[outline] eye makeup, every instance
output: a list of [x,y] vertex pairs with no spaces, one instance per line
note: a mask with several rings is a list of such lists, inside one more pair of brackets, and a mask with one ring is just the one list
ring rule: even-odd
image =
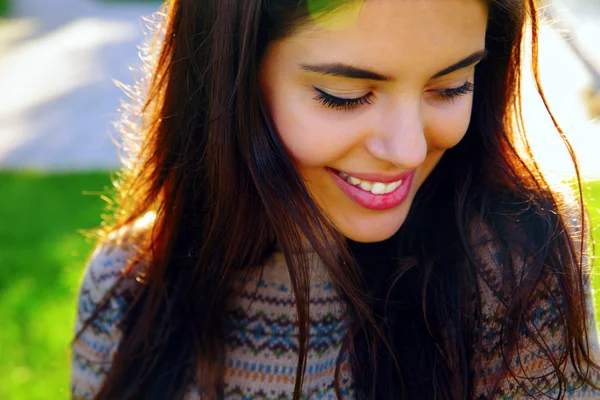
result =
[[[342,111],[355,111],[358,107],[371,104],[373,93],[368,93],[363,96],[356,98],[343,98],[332,95],[323,90],[313,86],[314,90],[318,93],[314,100],[329,108],[330,108]],[[445,101],[450,101],[474,91],[474,84],[468,81],[459,87],[432,91],[436,96]]]
[[363,96],[356,98],[343,98],[332,95],[318,88],[313,86],[313,88],[317,91],[318,95],[313,99],[330,108],[346,111],[352,111],[361,106],[367,104],[371,104],[372,93],[369,93]]
[[458,97],[462,96],[474,91],[474,83],[467,81],[461,86],[456,88],[448,89],[444,89],[435,91],[436,94],[443,100],[451,101]]

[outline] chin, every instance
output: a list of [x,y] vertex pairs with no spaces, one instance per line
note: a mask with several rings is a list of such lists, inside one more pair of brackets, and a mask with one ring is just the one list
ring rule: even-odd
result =
[[363,243],[371,243],[380,242],[389,239],[400,229],[405,219],[403,215],[400,221],[395,221],[391,218],[386,218],[384,222],[379,219],[375,219],[371,221],[360,221],[363,223],[358,223],[341,227],[340,232],[347,238],[353,241]]

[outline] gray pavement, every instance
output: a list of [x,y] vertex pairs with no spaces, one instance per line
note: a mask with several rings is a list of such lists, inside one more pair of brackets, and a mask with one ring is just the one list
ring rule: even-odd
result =
[[14,11],[9,19],[0,22],[0,87],[3,93],[0,97],[0,168],[79,169],[114,168],[120,165],[116,149],[111,137],[115,136],[112,124],[118,117],[119,100],[125,96],[112,80],[117,80],[127,84],[134,83],[135,71],[139,66],[138,47],[145,39],[142,16],[151,16],[160,4],[109,4],[84,0],[15,0]]
[[[138,47],[144,40],[142,16],[151,16],[158,7],[158,3],[111,4],[96,0],[14,0],[16,4],[11,17],[0,22],[0,169],[18,169],[29,168],[55,170],[118,168],[120,164],[112,124],[118,117],[119,100],[126,96],[112,81],[117,80],[127,84],[133,83],[139,66]],[[600,177],[600,164],[597,160],[600,147],[600,123],[591,121],[582,97],[595,78],[578,56],[574,43],[591,55],[591,62],[600,67],[600,0],[568,0],[569,13],[553,13],[558,20],[543,27],[541,42],[541,66],[543,82],[553,109],[562,125],[566,128],[579,156],[584,174],[595,178]],[[530,82],[525,87],[525,114],[533,148],[543,169],[565,175],[571,172],[565,153],[552,129]],[[560,36],[565,29],[577,30],[569,37],[570,43]],[[555,7],[559,12],[562,6],[557,1]]]

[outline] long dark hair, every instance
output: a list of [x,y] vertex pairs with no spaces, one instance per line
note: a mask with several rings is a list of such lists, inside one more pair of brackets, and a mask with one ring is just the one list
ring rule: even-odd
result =
[[[529,327],[528,312],[536,289],[552,274],[558,281],[558,295],[562,300],[563,353],[556,356],[533,328],[528,331],[552,365],[555,375],[545,378],[564,388],[565,380],[560,368],[570,362],[584,381],[586,365],[593,365],[588,347],[583,270],[585,223],[580,186],[575,203],[579,214],[578,241],[567,234],[568,222],[561,212],[563,200],[552,192],[534,162],[519,132],[522,49],[527,23],[531,27],[534,73],[537,83],[537,12],[534,0],[490,1],[486,46],[489,56],[477,66],[472,118],[464,140],[446,154],[419,191],[404,226],[392,238],[377,244],[352,243],[339,235],[309,195],[273,127],[260,96],[258,68],[267,45],[291,34],[309,19],[306,0],[172,0],[166,5],[150,55],[149,74],[141,91],[145,101],[141,108],[127,114],[121,131],[130,137],[135,153],[115,183],[119,194],[105,232],[131,225],[150,212],[156,217],[145,235],[138,239],[138,255],[125,274],[144,275],[138,290],[122,322],[123,338],[97,399],[181,399],[188,383],[196,381],[207,398],[218,397],[223,385],[223,327],[221,321],[234,274],[250,265],[260,265],[279,241],[287,261],[298,310],[299,356],[294,398],[300,399],[308,341],[308,261],[300,250],[305,236],[326,264],[337,291],[347,304],[349,329],[343,349],[350,353],[358,398],[466,399],[474,392],[470,361],[480,358],[482,338],[477,333],[482,321],[479,281],[488,276],[480,248],[494,243],[505,262],[501,282],[487,283],[506,311],[499,340],[506,361],[497,375],[535,383],[535,377],[519,377],[508,365],[519,345],[519,332]],[[518,263],[527,257],[527,268],[521,273]],[[343,0],[321,3],[333,9]],[[143,257],[143,272],[136,267]]]

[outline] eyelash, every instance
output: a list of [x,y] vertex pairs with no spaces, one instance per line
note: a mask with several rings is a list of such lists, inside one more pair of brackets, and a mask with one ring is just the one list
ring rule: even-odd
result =
[[[313,87],[319,94],[313,99],[330,108],[346,111],[352,111],[364,104],[371,104],[371,100],[372,94],[370,93],[364,96],[357,98],[345,99],[347,98],[341,98],[331,95],[320,89]],[[444,101],[451,101],[461,96],[462,96],[474,91],[474,83],[466,81],[465,84],[457,88],[449,89],[445,89],[437,91],[437,95]]]
[[330,108],[339,109],[346,111],[351,111],[362,105],[367,104],[371,104],[371,98],[372,94],[370,93],[364,96],[357,98],[353,98],[349,99],[336,97],[329,94],[315,87],[313,88],[319,93],[315,99],[315,100],[320,102],[324,105]]
[[446,89],[438,91],[437,93],[440,98],[444,100],[451,101],[456,98],[467,94],[474,91],[474,83],[466,81],[465,84],[457,88],[451,89]]

